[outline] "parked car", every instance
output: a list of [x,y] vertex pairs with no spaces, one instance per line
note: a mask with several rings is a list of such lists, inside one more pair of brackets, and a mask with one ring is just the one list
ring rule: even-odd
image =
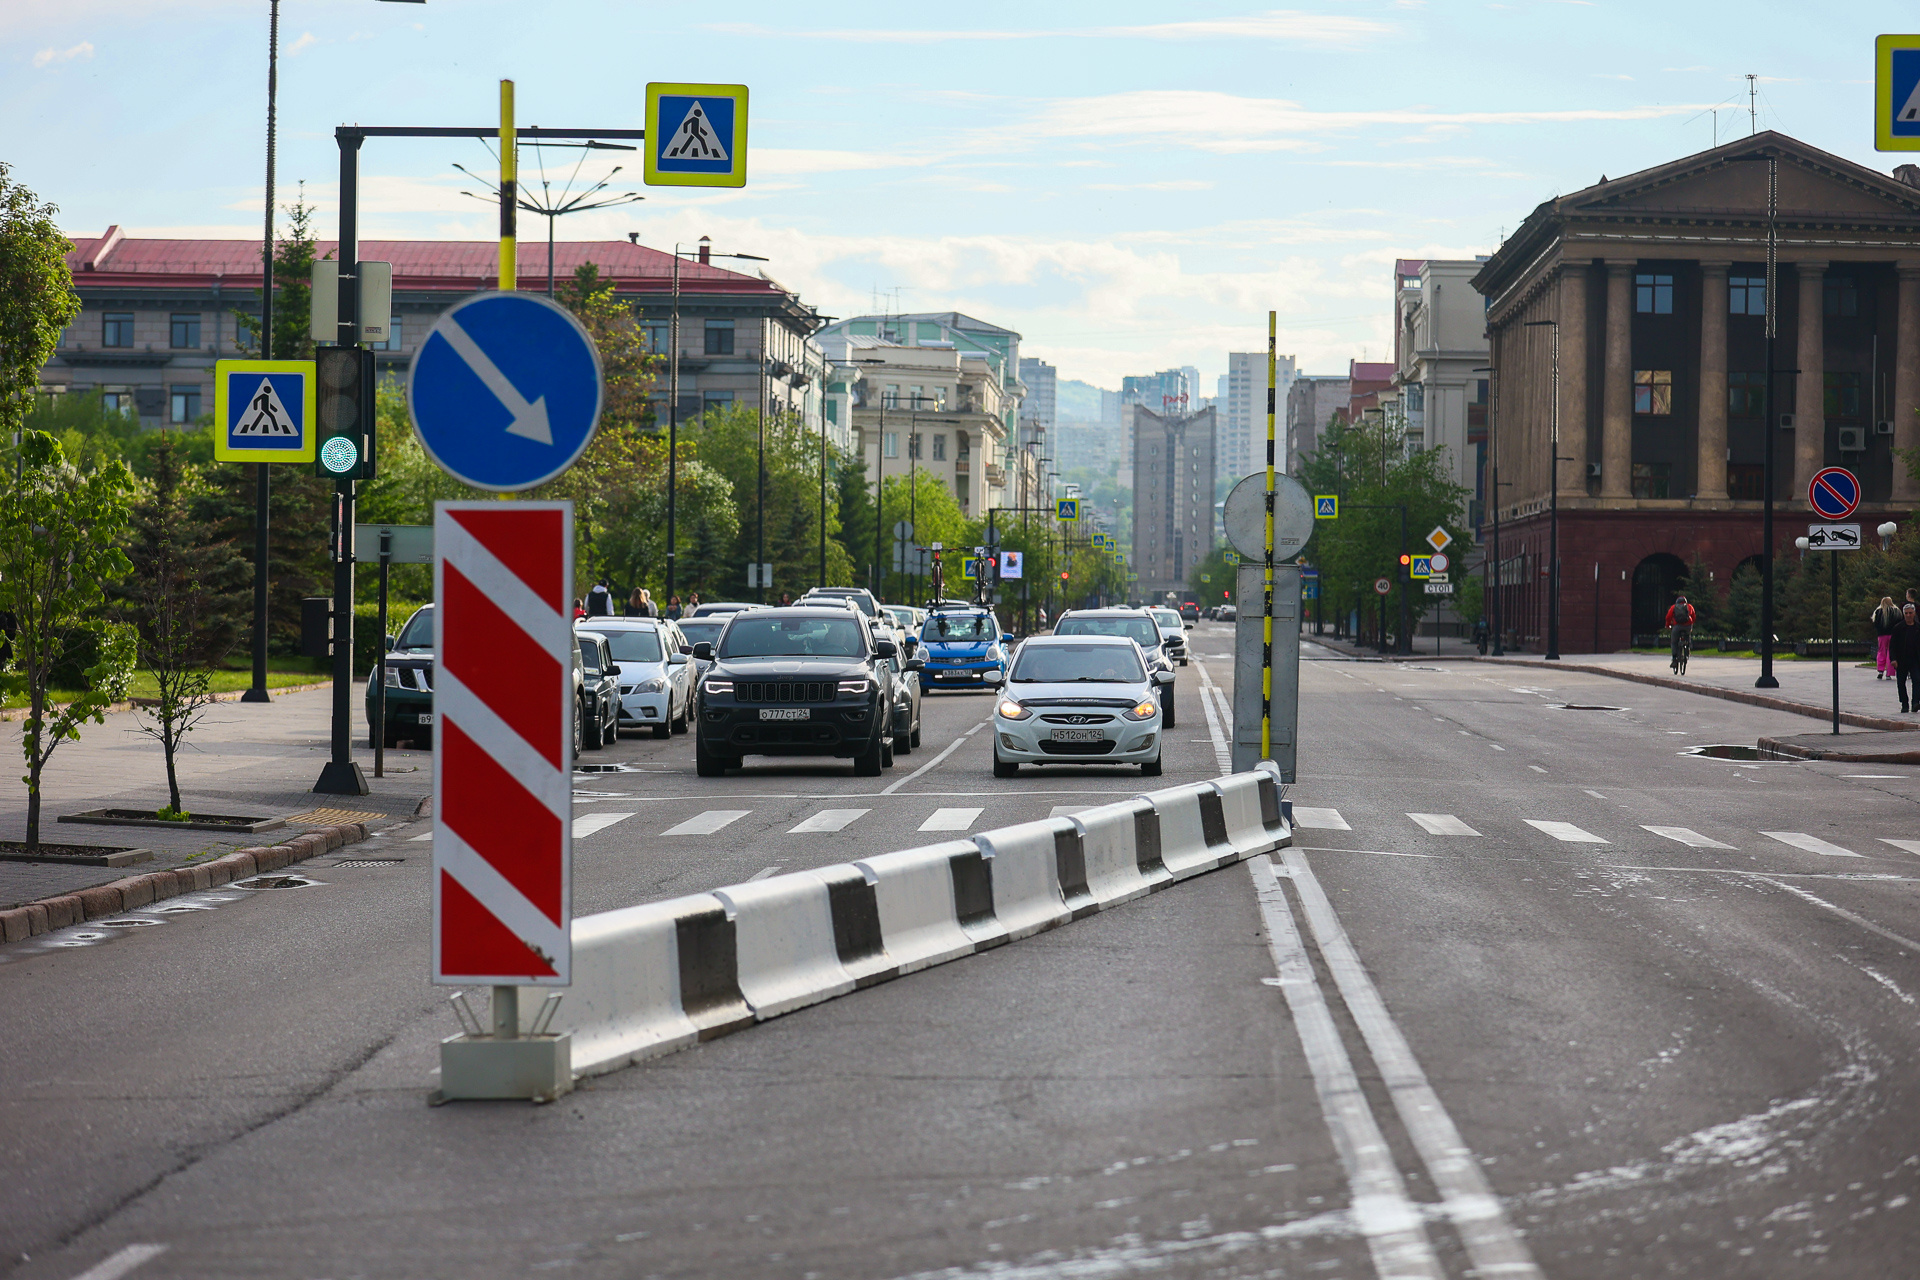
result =
[[[397,637],[385,637],[388,649],[385,688],[385,716],[383,744],[394,748],[402,740],[412,741],[417,747],[430,747],[433,736],[434,605],[428,604],[415,611]],[[375,725],[376,711],[375,690],[380,677],[377,665],[369,674],[365,702],[370,747],[382,728]]]
[[994,776],[1015,777],[1021,764],[1138,764],[1144,777],[1162,774],[1163,718],[1156,691],[1170,688],[1174,677],[1170,670],[1150,670],[1144,650],[1126,636],[1094,634],[1059,635],[1031,637],[1021,645],[994,715]]
[[907,754],[921,745],[923,691],[917,673],[924,661],[916,657],[917,637],[909,635],[895,642],[898,647],[895,656],[886,660],[892,673],[894,690],[893,745],[896,754]]
[[589,629],[607,639],[613,661],[620,667],[618,727],[628,732],[649,726],[656,738],[664,738],[673,732],[686,732],[691,722],[693,699],[692,657],[682,651],[681,634],[675,624],[665,619],[625,618],[595,618]]
[[[734,613],[719,613],[710,615],[699,615],[681,620],[676,624],[689,649],[703,641],[710,643],[717,642],[728,620]],[[693,659],[692,679],[695,684],[711,663]]]
[[1165,672],[1169,678],[1158,683],[1166,728],[1174,728],[1176,723],[1173,680],[1174,668],[1167,649],[1168,640],[1149,610],[1144,608],[1108,608],[1104,609],[1071,610],[1061,615],[1055,626],[1054,635],[1113,635],[1133,640],[1142,650],[1150,669]]
[[594,631],[577,630],[574,663],[577,704],[574,728],[573,747],[576,756],[581,749],[597,750],[617,741],[620,704],[619,665],[614,663],[607,639]]
[[838,596],[852,600],[860,611],[870,617],[879,613],[881,606],[870,589],[854,587],[815,587],[806,594],[813,596]]
[[1148,610],[1160,628],[1167,657],[1182,666],[1188,665],[1190,657],[1185,625],[1177,612],[1167,608],[1155,608]]
[[[824,756],[852,759],[856,776],[877,776],[894,761],[894,675],[888,660],[900,656],[893,642],[876,639],[864,620],[842,609],[798,606],[746,613],[730,620],[717,645],[704,641],[695,646],[695,659],[711,659],[712,666],[697,688],[696,766],[699,776],[716,777],[741,764],[745,755]],[[918,659],[908,659],[903,666],[911,673]]]
[[920,628],[919,655],[925,661],[920,677],[923,692],[998,689],[1004,681],[1007,656],[1013,637],[1002,629],[997,617],[989,610],[975,604],[936,604]]

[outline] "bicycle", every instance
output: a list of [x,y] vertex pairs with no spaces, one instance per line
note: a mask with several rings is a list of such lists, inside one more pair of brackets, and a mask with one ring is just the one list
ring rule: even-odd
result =
[[1673,640],[1671,669],[1676,676],[1683,676],[1686,672],[1691,646],[1691,628],[1676,628]]

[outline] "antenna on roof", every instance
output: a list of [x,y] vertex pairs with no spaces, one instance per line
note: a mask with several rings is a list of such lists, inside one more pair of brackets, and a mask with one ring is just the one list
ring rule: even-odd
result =
[[1751,72],[1745,76],[1749,85],[1750,136],[1757,131],[1757,76]]

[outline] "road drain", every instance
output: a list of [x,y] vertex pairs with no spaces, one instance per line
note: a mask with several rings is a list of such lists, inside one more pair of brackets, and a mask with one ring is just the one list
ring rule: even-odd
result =
[[1566,704],[1554,704],[1557,709],[1588,711],[1617,712],[1627,710],[1623,707],[1597,704]]
[[635,767],[622,763],[609,763],[605,764],[575,764],[573,771],[577,774],[597,774],[639,772]]
[[330,864],[335,867],[361,868],[374,867],[390,867],[403,865],[405,859],[397,858],[389,859],[346,859]]
[[1765,759],[1755,747],[1739,745],[1717,744],[1692,747],[1679,754],[1720,759],[1750,761]]
[[151,919],[127,918],[100,921],[101,927],[118,928],[133,928],[159,925],[161,921]]
[[233,887],[250,890],[264,890],[287,889],[313,885],[321,883],[300,875],[287,875],[285,876],[258,876],[242,881],[233,882]]

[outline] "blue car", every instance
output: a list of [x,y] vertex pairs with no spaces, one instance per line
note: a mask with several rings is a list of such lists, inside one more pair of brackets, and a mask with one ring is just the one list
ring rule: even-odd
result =
[[925,661],[920,677],[923,694],[963,689],[995,691],[1004,684],[1012,635],[1004,632],[992,611],[974,605],[960,606],[934,607],[921,626],[919,656]]

